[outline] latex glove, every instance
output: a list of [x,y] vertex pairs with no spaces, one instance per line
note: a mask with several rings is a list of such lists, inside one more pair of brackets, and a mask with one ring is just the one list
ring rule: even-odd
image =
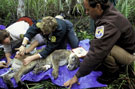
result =
[[26,48],[23,46],[19,46],[21,47],[14,49],[19,51],[18,54],[23,56],[24,54],[25,56]]

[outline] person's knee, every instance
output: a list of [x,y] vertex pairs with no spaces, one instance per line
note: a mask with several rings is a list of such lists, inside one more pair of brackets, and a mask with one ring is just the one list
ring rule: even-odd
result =
[[103,62],[103,64],[106,68],[106,70],[113,73],[114,72],[119,70],[119,65],[116,61],[116,60],[113,56],[109,55],[108,55]]
[[135,56],[131,54],[122,48],[116,45],[112,48],[112,49],[110,53],[112,57],[113,56],[115,58],[118,63],[127,65],[131,63],[135,60]]

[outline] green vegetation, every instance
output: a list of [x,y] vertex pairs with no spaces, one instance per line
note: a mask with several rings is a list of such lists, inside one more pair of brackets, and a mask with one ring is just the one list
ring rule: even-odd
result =
[[14,0],[0,0],[0,4],[1,2],[0,6],[1,10],[0,8],[0,24],[6,25],[10,23],[10,21],[11,23],[13,19],[15,22],[16,16],[16,12],[17,14],[16,10],[17,6],[17,2]]
[[26,83],[26,85],[27,89],[65,89],[67,88],[63,88],[55,85],[49,80],[45,80],[47,81],[43,81],[36,83]]
[[134,6],[135,0],[117,0],[116,8],[127,18],[134,24],[135,22],[135,10]]
[[[89,17],[85,16],[84,11],[85,13],[84,8],[82,2],[84,0],[79,0],[80,2],[75,4],[72,12],[73,16],[72,16],[68,13],[66,13],[70,10],[72,1],[75,1],[73,0],[24,0],[25,2],[25,8],[26,16],[28,16],[32,18],[37,20],[42,18],[42,17],[50,15],[53,16],[60,14],[61,12],[67,15],[67,19],[71,20],[74,24],[75,30],[80,40],[85,39],[93,39],[93,35],[90,32],[90,30]],[[2,24],[6,26],[16,21],[17,19],[17,8],[18,0],[0,0],[0,24]],[[116,7],[125,17],[129,19],[131,23],[135,26],[135,10],[134,6],[135,0],[116,0],[117,2]],[[103,88],[97,88],[100,89],[133,89],[132,86],[133,86],[135,82],[134,78],[129,78],[129,76],[125,74],[122,74],[119,79],[115,81],[107,87]],[[67,89],[65,88],[64,88],[56,86],[49,81],[42,81],[38,83],[28,83],[26,84],[28,89]],[[76,9],[78,11],[80,15],[79,16],[75,16]]]

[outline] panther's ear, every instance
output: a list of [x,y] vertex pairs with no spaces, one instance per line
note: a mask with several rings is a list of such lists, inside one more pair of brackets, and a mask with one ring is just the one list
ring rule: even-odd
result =
[[75,54],[74,53],[74,57],[73,61],[79,60],[78,56]]
[[75,53],[75,58],[79,60],[79,58]]

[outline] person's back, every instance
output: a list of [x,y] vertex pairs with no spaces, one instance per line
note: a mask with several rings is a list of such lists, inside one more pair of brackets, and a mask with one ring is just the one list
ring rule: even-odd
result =
[[27,22],[23,21],[18,21],[20,22],[16,22],[12,24],[4,30],[6,30],[6,31],[10,33],[11,38],[14,40],[19,40],[20,39],[20,35],[23,34],[25,34],[28,28],[29,28],[29,24]]
[[29,24],[27,22],[23,21],[18,21],[20,22],[16,22],[10,25],[10,26],[5,29],[6,31],[10,33],[11,38],[14,40],[20,40],[20,36],[21,34],[25,34],[28,28],[29,28]]
[[[12,24],[5,29],[9,34],[11,41],[10,39],[10,44],[4,44],[4,50],[7,54],[7,52],[11,52],[12,50],[11,49],[15,50],[13,49],[16,48],[20,46],[23,38],[23,36],[26,32],[30,26],[29,23],[28,23],[24,21],[19,21],[17,22],[16,22]],[[34,41],[38,41],[39,44],[43,44],[44,42],[44,41],[41,35],[37,34],[32,40],[34,43]]]

